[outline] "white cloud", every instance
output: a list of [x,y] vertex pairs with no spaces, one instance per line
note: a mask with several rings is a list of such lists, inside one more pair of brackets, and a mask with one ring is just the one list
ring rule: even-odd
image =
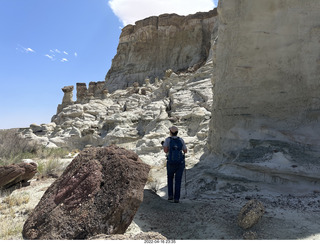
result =
[[54,61],[55,59],[54,60],[54,55],[45,54],[47,55],[44,55],[50,59],[50,60]]
[[144,0],[109,0],[108,3],[114,13],[124,25],[130,24],[134,24],[138,20],[143,19],[150,16],[157,16],[161,14],[168,13],[175,13],[180,15],[184,15],[193,14],[200,11],[209,11],[215,7],[213,0],[196,0],[198,1],[190,0],[161,0],[156,1]]
[[[51,49],[45,54],[40,54],[40,56],[45,57],[51,60],[52,61],[68,62],[70,61],[69,58],[72,60],[72,56],[70,56],[69,57],[69,52],[65,51],[61,51],[58,49]],[[34,49],[30,48],[26,48],[22,46],[19,44],[17,44],[16,50],[23,53],[36,53]],[[74,52],[74,57],[77,57],[78,53]],[[66,58],[67,56],[68,58],[68,59]]]
[[35,52],[32,48],[28,48],[24,47],[19,44],[18,43],[18,48],[17,46],[16,50],[24,53],[35,53]]
[[34,50],[30,48],[26,48],[25,51],[28,52],[36,52]]

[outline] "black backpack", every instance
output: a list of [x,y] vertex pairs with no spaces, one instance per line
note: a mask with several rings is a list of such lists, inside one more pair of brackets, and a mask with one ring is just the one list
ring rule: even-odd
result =
[[176,138],[170,137],[169,150],[168,156],[167,157],[168,163],[173,164],[178,164],[183,163],[185,158],[183,153],[182,152],[183,144],[179,137]]

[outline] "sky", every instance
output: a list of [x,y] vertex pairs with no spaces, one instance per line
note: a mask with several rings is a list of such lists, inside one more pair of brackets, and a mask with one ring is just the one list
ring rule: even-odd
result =
[[80,82],[88,84],[92,81],[103,81],[106,74],[111,66],[112,59],[115,55],[121,30],[126,24],[133,24],[138,20],[151,16],[166,13],[176,13],[182,15],[192,14],[201,11],[209,11],[217,5],[218,0],[84,0],[0,0],[0,129],[19,128],[28,127],[33,123],[39,124],[50,123],[52,117],[56,112],[57,107],[62,101],[63,93],[61,89],[65,86],[74,85],[74,101],[76,94],[76,83]]

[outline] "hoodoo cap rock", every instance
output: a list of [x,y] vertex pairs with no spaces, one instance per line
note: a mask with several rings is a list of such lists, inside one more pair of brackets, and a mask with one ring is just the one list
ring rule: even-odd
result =
[[173,133],[174,133],[178,132],[178,128],[174,126],[170,127],[169,130]]

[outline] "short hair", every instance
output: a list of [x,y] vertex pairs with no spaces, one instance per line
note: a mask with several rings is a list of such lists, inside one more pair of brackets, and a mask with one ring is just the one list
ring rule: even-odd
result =
[[174,132],[174,133],[170,131],[172,135],[173,136],[177,136],[178,132],[179,131]]

